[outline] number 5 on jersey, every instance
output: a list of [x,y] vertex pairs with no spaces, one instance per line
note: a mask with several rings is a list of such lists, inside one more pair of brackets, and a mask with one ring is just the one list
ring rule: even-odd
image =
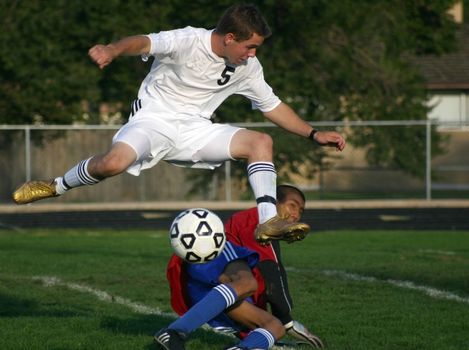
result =
[[226,66],[221,75],[222,79],[217,80],[218,85],[222,86],[223,85],[227,84],[231,77],[231,75],[233,75],[235,71],[235,68],[230,66]]

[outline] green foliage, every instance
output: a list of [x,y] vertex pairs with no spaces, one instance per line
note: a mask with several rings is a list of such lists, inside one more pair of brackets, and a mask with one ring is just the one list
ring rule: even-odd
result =
[[[440,54],[452,50],[455,45],[455,25],[445,12],[454,1],[422,1],[414,2],[386,1],[297,1],[269,1],[259,2],[273,29],[273,35],[257,53],[263,64],[266,78],[280,97],[294,107],[304,119],[312,121],[321,120],[327,121],[424,120],[429,110],[426,103],[428,97],[421,76],[407,58],[424,53]],[[367,149],[367,158],[370,164],[403,169],[413,175],[422,177],[425,154],[425,129],[412,127],[402,128],[397,132],[389,132],[388,128],[368,128],[365,132],[353,130],[347,134],[348,143]],[[275,163],[283,169],[282,174],[297,173],[299,161],[306,175],[313,175],[319,164],[326,165],[331,161],[326,159],[323,150],[299,140],[294,141],[283,133],[272,133],[275,137],[276,148]],[[217,115],[229,115],[231,120],[241,121],[246,118],[248,104],[241,105],[239,101],[231,110],[225,104]],[[432,155],[439,155],[443,150],[444,142],[434,130],[432,136]],[[244,165],[237,164],[237,170],[240,174]],[[236,116],[232,110],[244,111]]]
[[466,24],[469,20],[469,10],[468,12],[469,6],[469,0],[463,0],[462,2],[464,11],[463,14],[463,20]]
[[[273,23],[274,33],[281,33],[280,38],[274,36],[269,44],[269,55],[264,62],[266,74],[282,97],[292,97],[292,103],[306,120],[416,120],[425,119],[428,111],[425,103],[427,98],[422,80],[415,69],[405,59],[406,55],[415,55],[423,52],[441,53],[449,50],[454,42],[454,25],[445,14],[446,9],[451,5],[451,1],[427,2],[406,2],[406,7],[395,1],[345,1],[307,2],[293,1],[281,9],[277,2],[273,9],[278,13]],[[367,157],[372,164],[399,167],[417,176],[425,155],[421,134],[415,134],[415,129],[402,130],[398,133],[389,133],[387,128],[370,128],[366,134],[353,132],[348,135],[348,142],[360,147],[369,147]],[[433,133],[434,144],[439,145],[438,135]],[[429,12],[433,15],[434,21],[427,20]],[[406,147],[415,151],[402,151]],[[271,72],[283,72],[273,76]],[[370,138],[376,141],[370,145]],[[439,147],[434,153],[440,153]]]
[[[0,9],[3,19],[0,32],[0,75],[3,79],[0,83],[0,123],[25,124],[39,121],[49,124],[68,124],[74,121],[80,121],[84,112],[83,102],[87,104],[92,117],[90,121],[95,122],[100,102],[128,101],[138,90],[138,83],[145,75],[147,68],[137,60],[117,60],[109,70],[102,72],[87,57],[88,48],[97,43],[107,43],[131,32],[136,34],[151,31],[154,27],[153,17],[143,16],[147,12],[164,14],[168,9],[165,1],[153,2],[141,1],[137,2],[111,1],[106,2],[57,0],[47,1],[31,1],[1,2]],[[165,27],[164,21],[159,21],[159,27]]]

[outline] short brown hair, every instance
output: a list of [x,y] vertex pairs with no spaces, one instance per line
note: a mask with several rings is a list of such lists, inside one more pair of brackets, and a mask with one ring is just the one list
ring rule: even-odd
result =
[[285,200],[286,202],[287,196],[291,193],[296,193],[301,196],[301,197],[305,203],[306,201],[305,196],[303,192],[298,188],[292,185],[282,184],[277,186],[276,196],[277,198],[277,202],[282,204]]
[[257,7],[253,5],[233,5],[227,9],[220,19],[216,27],[216,33],[223,35],[230,33],[233,33],[237,41],[244,41],[250,39],[254,33],[265,38],[269,37],[272,34],[269,26]]

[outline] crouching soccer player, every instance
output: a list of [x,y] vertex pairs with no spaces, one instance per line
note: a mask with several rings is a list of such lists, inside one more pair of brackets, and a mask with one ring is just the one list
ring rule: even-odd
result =
[[[257,268],[260,272],[257,276],[259,286],[265,286],[265,288],[258,288],[254,297],[257,306],[266,310],[269,305],[272,314],[284,324],[287,334],[297,339],[301,342],[305,342],[314,348],[323,348],[324,344],[320,338],[311,332],[303,325],[292,317],[293,300],[290,294],[286,270],[283,264],[281,254],[281,247],[278,241],[273,241],[269,244],[261,244],[254,239],[253,233],[259,222],[256,207],[235,213],[225,224],[225,229],[227,240],[235,244],[257,252],[259,256],[259,261]],[[289,185],[278,185],[277,190],[277,213],[289,222],[298,222],[301,218],[305,208],[305,197],[303,192],[296,187]],[[289,243],[304,239],[304,235],[291,236]]]
[[154,337],[155,341],[167,350],[177,350],[184,349],[184,340],[194,330],[206,323],[215,329],[224,332],[234,333],[247,332],[247,336],[236,344],[225,348],[231,350],[258,349],[269,349],[280,338],[285,334],[285,330],[281,322],[267,311],[261,309],[254,305],[250,297],[258,288],[257,282],[252,270],[258,262],[258,254],[245,248],[227,242],[222,252],[217,258],[210,262],[202,264],[192,264],[186,263],[176,255],[172,256],[168,265],[167,275],[170,286],[172,307],[181,317],[167,327],[157,332]]

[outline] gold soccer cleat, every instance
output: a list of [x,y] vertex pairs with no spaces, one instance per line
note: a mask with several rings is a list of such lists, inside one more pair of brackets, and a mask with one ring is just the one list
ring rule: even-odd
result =
[[49,183],[42,181],[29,181],[20,186],[13,194],[13,199],[15,203],[20,204],[25,204],[44,199],[52,197],[58,196],[55,189],[55,180],[53,180]]
[[255,239],[261,244],[266,244],[270,241],[275,240],[282,240],[286,241],[290,243],[304,239],[306,235],[310,229],[310,225],[303,223],[289,223],[286,219],[276,216],[263,223],[258,225],[255,231]]

